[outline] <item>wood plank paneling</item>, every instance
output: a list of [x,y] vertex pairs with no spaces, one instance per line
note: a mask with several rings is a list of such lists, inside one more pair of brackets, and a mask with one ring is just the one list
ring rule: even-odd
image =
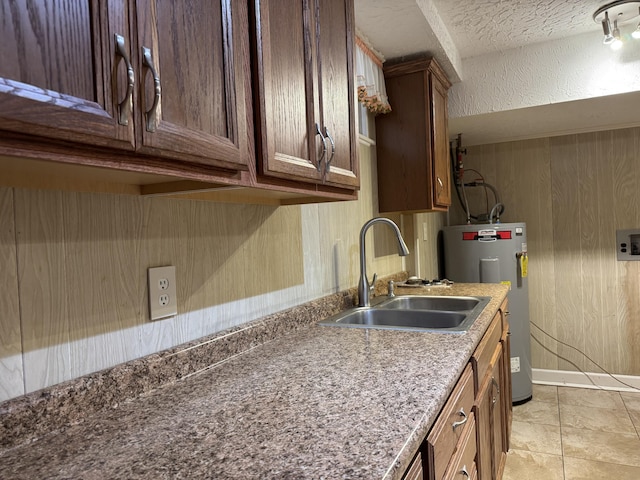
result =
[[0,402],[24,393],[20,316],[19,305],[15,239],[14,211],[13,190],[6,188],[0,188],[0,266],[0,286],[0,330],[0,374]]
[[[577,190],[579,197],[578,209],[580,213],[576,219],[579,223],[579,248],[582,253],[580,260],[583,297],[583,311],[584,319],[581,325],[585,349],[596,362],[602,363],[604,348],[601,319],[603,314],[602,277],[602,270],[601,255],[604,251],[601,246],[603,226],[601,222],[602,215],[600,209],[614,201],[610,191],[606,192],[602,185],[598,157],[598,137],[596,133],[580,135],[577,140],[576,147],[579,186]],[[581,368],[591,371],[598,369],[587,361],[582,364]]]
[[[611,326],[617,324],[620,316],[617,311],[617,292],[618,288],[617,275],[616,247],[615,236],[615,218],[612,213],[618,198],[614,183],[614,170],[612,166],[615,161],[612,150],[612,131],[596,133],[594,164],[598,181],[598,192],[595,196],[599,203],[599,210],[598,221],[596,226],[600,241],[599,259],[600,263],[599,273],[601,282],[601,318],[599,322],[599,327],[594,337],[600,337],[602,342],[602,361],[607,361],[611,369],[615,371],[623,371],[622,362],[626,349],[618,349],[623,337],[619,332],[613,332]],[[617,336],[611,338],[612,333]]]
[[[640,262],[618,262],[616,258],[615,229],[640,228],[640,128],[627,129],[472,147],[464,160],[466,169],[479,169],[486,180],[496,186],[506,207],[503,221],[525,221],[528,227],[530,319],[559,340],[583,351],[586,355],[561,345],[532,326],[531,331],[546,346],[587,371],[601,371],[587,356],[612,373],[640,375]],[[558,358],[532,341],[533,367],[538,368],[576,370],[571,364]],[[452,210],[452,223],[464,221],[462,210],[457,204]],[[473,211],[483,211],[485,198],[476,194],[475,201],[483,204],[471,206]]]
[[70,358],[70,334],[67,295],[74,293],[67,290],[67,270],[64,243],[65,212],[63,199],[65,194],[60,192],[30,191],[15,189],[15,196],[19,289],[20,295],[25,391],[29,392],[72,378],[72,370]]
[[131,197],[96,194],[65,194],[63,198],[65,215],[64,244],[66,263],[65,289],[68,303],[68,313],[72,378],[105,368],[138,356],[138,351],[133,342],[127,339],[127,330],[143,322],[146,314],[144,296],[144,270],[139,262],[142,212],[141,204]]
[[[639,208],[640,204],[640,196],[639,187],[640,175],[638,171],[639,159],[638,140],[638,129],[615,131],[611,133],[611,157],[616,161],[612,164],[614,187],[617,200],[613,206],[613,214],[616,229],[640,228]],[[618,277],[617,310],[620,314],[615,326],[620,344],[626,352],[630,352],[636,355],[640,354],[638,344],[634,342],[637,338],[640,327],[640,302],[638,294],[638,286],[640,282],[640,265],[636,262],[616,262]],[[640,360],[631,355],[625,355],[618,358],[623,369],[628,370],[640,367]]]
[[[22,393],[22,382],[31,391],[176,345],[246,321],[245,313],[234,311],[224,305],[304,284],[300,206],[281,207],[215,204],[205,202],[80,193],[16,190],[16,241],[13,228],[13,189],[1,189],[0,217],[4,229],[0,233],[0,253],[3,259],[2,280],[9,287],[0,299],[2,342],[1,369],[15,374],[15,379],[3,376],[2,397],[11,398]],[[154,322],[148,320],[147,267],[175,264],[177,271],[179,316]],[[267,296],[248,313],[254,318],[269,310],[271,303]],[[21,321],[24,347],[22,352],[20,333]],[[22,306],[22,320],[18,310],[18,299]]]
[[[549,146],[549,139],[537,139],[519,143],[516,154],[513,159],[516,164],[516,170],[518,186],[516,190],[518,207],[517,216],[513,216],[510,201],[508,206],[507,219],[528,219],[527,237],[529,254],[529,296],[538,300],[530,302],[530,320],[536,324],[531,326],[532,334],[544,345],[555,349],[555,341],[540,331],[538,327],[553,336],[557,336],[556,317],[556,301],[554,285],[555,273],[553,242],[552,203]],[[558,358],[532,340],[532,355],[549,368],[557,368]]]

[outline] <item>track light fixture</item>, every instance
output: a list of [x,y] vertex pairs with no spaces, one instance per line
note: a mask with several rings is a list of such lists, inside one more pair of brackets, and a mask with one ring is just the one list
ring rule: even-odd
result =
[[[599,8],[593,15],[593,20],[597,23],[601,23],[604,36],[603,43],[609,45],[612,49],[617,50],[621,48],[623,44],[623,40],[618,25],[622,25],[632,20],[640,17],[640,0],[618,0],[609,3]],[[635,39],[640,39],[640,22],[637,27],[630,35]],[[613,29],[610,27],[613,20]]]

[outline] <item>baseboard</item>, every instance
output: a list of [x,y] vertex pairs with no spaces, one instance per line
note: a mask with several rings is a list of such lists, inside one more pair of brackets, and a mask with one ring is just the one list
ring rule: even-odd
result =
[[551,370],[537,369],[532,369],[532,379],[534,384],[562,386],[620,391],[625,392],[632,392],[640,390],[640,376],[620,375],[611,376],[607,374],[589,372],[585,373],[572,371]]

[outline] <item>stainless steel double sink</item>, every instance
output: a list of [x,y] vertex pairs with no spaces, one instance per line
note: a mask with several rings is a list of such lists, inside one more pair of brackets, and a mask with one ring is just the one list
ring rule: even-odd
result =
[[409,331],[422,331],[460,333],[467,331],[473,324],[490,300],[490,297],[461,296],[445,296],[401,295],[403,296],[380,297],[369,307],[355,307],[344,311],[319,322],[320,325],[353,328],[364,328],[387,329]]

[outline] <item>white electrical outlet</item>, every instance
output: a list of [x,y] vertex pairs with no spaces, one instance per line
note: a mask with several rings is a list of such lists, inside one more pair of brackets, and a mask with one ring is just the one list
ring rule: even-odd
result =
[[175,266],[167,266],[165,267],[156,267],[148,269],[149,307],[150,315],[150,319],[154,320],[177,315],[176,277],[175,270]]

